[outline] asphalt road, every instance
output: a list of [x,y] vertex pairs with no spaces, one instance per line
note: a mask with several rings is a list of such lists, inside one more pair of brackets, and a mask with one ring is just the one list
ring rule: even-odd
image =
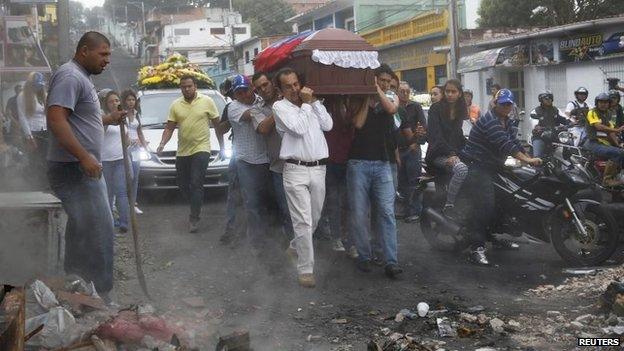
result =
[[[370,336],[385,325],[378,317],[372,317],[371,311],[392,316],[404,308],[415,309],[418,302],[425,301],[434,306],[456,309],[482,304],[486,310],[511,316],[544,312],[550,309],[567,308],[523,295],[526,290],[541,284],[557,284],[563,280],[563,263],[548,244],[524,244],[519,252],[492,252],[491,259],[497,266],[490,268],[476,267],[467,263],[463,255],[439,253],[429,248],[416,224],[399,224],[399,260],[405,272],[399,281],[386,279],[381,268],[369,274],[359,273],[347,256],[330,251],[328,242],[317,241],[316,268],[317,288],[301,289],[296,282],[296,273],[279,248],[255,255],[244,241],[233,247],[220,246],[218,239],[224,229],[225,211],[225,192],[213,191],[206,194],[199,234],[188,234],[187,229],[188,208],[175,191],[154,196],[140,195],[139,201],[144,214],[139,217],[139,228],[145,259],[145,269],[154,304],[162,310],[189,308],[180,300],[190,297],[202,297],[211,311],[220,310],[218,320],[211,328],[213,333],[224,333],[239,328],[250,329],[254,350],[296,350],[363,349]],[[129,236],[117,238],[116,277],[116,290],[119,302],[126,304],[146,302],[136,280]],[[124,89],[134,83],[138,62],[119,51],[115,51],[109,69],[95,79],[96,87]],[[470,348],[475,342],[471,340],[449,340],[451,348]],[[403,332],[421,333],[431,326],[401,326]],[[494,346],[508,347],[509,340],[502,339],[491,341]],[[318,335],[322,338],[317,344],[305,340],[310,335]],[[347,318],[348,324],[331,324],[332,319]],[[271,233],[274,242],[280,242],[279,232]]]

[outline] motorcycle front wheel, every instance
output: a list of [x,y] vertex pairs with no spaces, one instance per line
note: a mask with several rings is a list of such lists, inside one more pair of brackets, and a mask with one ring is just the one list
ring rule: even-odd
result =
[[590,266],[599,265],[611,257],[617,248],[619,241],[619,235],[616,222],[609,210],[601,205],[585,203],[576,203],[575,207],[577,211],[582,211],[579,215],[588,235],[585,238],[577,229],[572,219],[567,216],[558,215],[553,222],[551,237],[552,244],[557,252],[567,263],[577,266]]

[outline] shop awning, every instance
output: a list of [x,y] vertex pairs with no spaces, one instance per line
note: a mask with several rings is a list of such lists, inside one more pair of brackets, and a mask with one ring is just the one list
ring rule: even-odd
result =
[[[521,67],[527,65],[531,62],[529,51],[530,45],[521,44],[519,45],[509,46],[481,51],[465,56],[461,57],[458,63],[458,73],[463,73],[476,71],[496,66],[515,67]],[[539,43],[535,43],[531,46],[533,49],[532,64],[541,64],[553,62],[552,55],[552,43],[549,47]]]
[[6,16],[0,18],[0,28],[4,28],[6,32],[6,36],[0,37],[0,72],[15,72],[19,73],[36,71],[45,73],[51,71],[48,60],[33,33],[33,30],[26,16]]
[[459,59],[458,66],[458,73],[463,73],[481,70],[495,66],[499,55],[503,48],[497,48],[495,49],[486,50],[474,53],[467,56],[463,56]]

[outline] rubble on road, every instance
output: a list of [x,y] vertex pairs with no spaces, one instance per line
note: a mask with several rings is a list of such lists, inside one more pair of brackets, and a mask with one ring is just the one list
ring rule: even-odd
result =
[[[48,351],[69,350],[92,351],[154,351],[190,351],[197,346],[215,345],[218,335],[213,326],[222,322],[224,310],[207,308],[208,304],[202,297],[180,298],[179,304],[170,306],[165,313],[159,314],[152,305],[146,304],[120,309],[113,304],[107,304],[98,294],[93,284],[85,282],[82,278],[73,275],[62,278],[58,277],[35,280],[25,289],[14,289],[21,292],[22,302],[14,299],[14,293],[0,292],[0,301],[6,312],[0,311],[0,321],[11,320],[15,322],[10,336],[3,333],[9,329],[3,327],[0,339],[0,350],[21,351],[25,350]],[[239,331],[232,334],[218,338],[218,342],[224,345],[224,350],[235,351],[249,351],[249,332]],[[8,340],[22,340],[26,342],[25,346],[7,346],[2,343]],[[10,312],[19,317],[8,318]],[[20,311],[19,305],[24,306]]]
[[578,337],[619,337],[624,335],[624,282],[620,282],[624,276],[624,267],[609,268],[565,269],[562,272],[573,275],[558,285],[542,285],[528,291],[524,295],[536,297],[543,300],[556,302],[560,305],[564,304],[560,310],[549,310],[544,314],[520,315],[516,319],[520,325],[528,325],[532,327],[512,336],[515,340],[525,345],[536,345],[541,339],[551,343],[558,342],[564,342],[568,343]]

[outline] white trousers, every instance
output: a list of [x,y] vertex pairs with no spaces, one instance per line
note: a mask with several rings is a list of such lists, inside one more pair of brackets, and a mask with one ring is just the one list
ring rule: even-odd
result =
[[290,244],[291,248],[295,249],[298,255],[297,269],[299,274],[304,274],[313,273],[314,261],[313,234],[320,219],[325,197],[325,186],[326,166],[322,166],[308,167],[289,163],[285,163],[283,173],[283,183],[294,231],[294,237]]

